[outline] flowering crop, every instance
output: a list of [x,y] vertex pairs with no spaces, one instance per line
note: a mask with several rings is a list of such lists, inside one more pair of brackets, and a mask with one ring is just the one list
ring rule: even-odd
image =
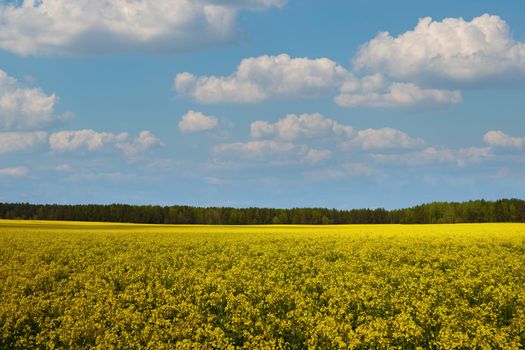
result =
[[401,349],[429,348],[434,349],[519,349],[525,347],[525,224],[397,225],[287,226],[185,226],[13,221],[0,221],[0,349],[55,348],[195,349],[234,348],[301,349],[305,348],[342,349],[396,348]]

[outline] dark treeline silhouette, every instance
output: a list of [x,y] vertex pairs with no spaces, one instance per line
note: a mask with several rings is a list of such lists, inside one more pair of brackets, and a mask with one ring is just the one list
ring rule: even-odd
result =
[[419,224],[497,222],[525,222],[525,201],[518,199],[503,199],[495,201],[478,200],[459,203],[436,202],[403,209],[390,210],[380,209],[362,209],[342,210],[319,208],[302,208],[284,209],[262,208],[199,207],[183,206],[145,206],[120,204],[100,205],[60,205],[17,203],[0,203],[0,218],[9,219],[54,220],[117,222],[160,224],[318,224]]

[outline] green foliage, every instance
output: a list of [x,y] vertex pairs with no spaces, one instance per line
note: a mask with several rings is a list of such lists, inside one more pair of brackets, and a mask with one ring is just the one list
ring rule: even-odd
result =
[[383,224],[391,223],[404,224],[417,224],[495,222],[525,222],[525,201],[517,199],[504,199],[493,202],[481,200],[459,203],[437,202],[399,210],[367,209],[340,210],[320,208],[295,208],[291,209],[210,207],[206,208],[183,206],[136,206],[120,204],[102,205],[36,205],[24,203],[0,203],[0,218],[9,219],[86,221],[162,224],[223,224],[234,225],[257,224]]
[[0,349],[211,349],[314,349],[519,349],[525,347],[525,226],[520,224],[322,226],[182,226],[68,223],[0,222]]

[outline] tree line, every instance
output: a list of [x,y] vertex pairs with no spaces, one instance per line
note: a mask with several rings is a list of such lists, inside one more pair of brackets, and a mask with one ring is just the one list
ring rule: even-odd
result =
[[213,207],[135,205],[119,204],[100,205],[90,204],[65,205],[53,204],[0,203],[0,218],[7,219],[88,221],[160,224],[229,224],[233,225],[256,224],[425,224],[448,223],[509,222],[525,222],[525,201],[518,199],[503,199],[495,201],[478,200],[465,202],[435,202],[402,209],[388,210],[382,208],[376,209],[359,209],[343,210],[320,208],[294,208],[290,209]]

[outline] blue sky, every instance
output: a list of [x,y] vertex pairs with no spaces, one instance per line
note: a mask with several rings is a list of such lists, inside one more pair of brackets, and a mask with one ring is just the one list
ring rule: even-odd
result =
[[45,0],[20,2],[4,1],[0,7],[0,202],[183,204],[206,206],[334,207],[339,208],[377,207],[396,208],[437,200],[456,201],[482,198],[525,197],[525,20],[525,4],[522,0],[497,1],[310,1],[278,0],[164,1]]

